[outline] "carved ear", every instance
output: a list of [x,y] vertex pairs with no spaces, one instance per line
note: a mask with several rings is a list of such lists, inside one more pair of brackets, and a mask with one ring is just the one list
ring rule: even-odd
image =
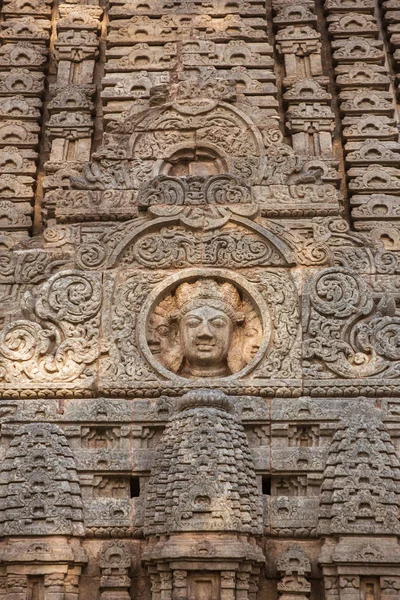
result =
[[159,357],[159,359],[162,365],[169,370],[175,373],[179,372],[183,359],[183,355],[179,338],[179,333],[176,321],[170,322],[171,338],[171,345],[168,352]]
[[183,359],[183,355],[179,344],[172,348],[168,355],[167,360],[165,366],[174,373],[178,372],[181,366]]
[[239,327],[236,327],[233,332],[231,344],[228,352],[227,359],[228,366],[232,374],[241,370],[245,365],[242,353],[242,343],[243,329]]
[[174,321],[171,326],[174,342],[168,357],[168,362],[170,366],[168,368],[172,371],[176,373],[178,372],[182,364],[183,360],[183,356],[182,349],[179,337],[179,332],[176,320]]

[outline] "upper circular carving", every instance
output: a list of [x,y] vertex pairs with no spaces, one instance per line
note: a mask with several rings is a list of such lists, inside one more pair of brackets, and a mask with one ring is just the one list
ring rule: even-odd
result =
[[161,370],[186,378],[228,377],[241,371],[250,364],[255,364],[267,346],[270,333],[268,310],[260,297],[257,303],[247,289],[235,282],[204,274],[203,275],[175,280],[174,284],[157,294],[147,312],[142,338],[145,343],[142,347],[149,360]]

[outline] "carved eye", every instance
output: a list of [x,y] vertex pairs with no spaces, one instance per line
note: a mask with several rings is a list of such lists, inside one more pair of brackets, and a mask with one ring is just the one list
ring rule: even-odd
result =
[[211,320],[211,324],[215,327],[220,328],[225,326],[226,324],[226,320],[221,317],[217,317]]
[[256,328],[250,328],[246,331],[245,336],[246,337],[251,337],[256,336],[258,332]]
[[159,335],[163,337],[167,337],[168,335],[169,330],[167,326],[165,325],[161,325],[157,327],[156,330]]
[[186,323],[188,327],[193,328],[198,327],[201,323],[201,319],[193,317],[191,317],[186,320]]

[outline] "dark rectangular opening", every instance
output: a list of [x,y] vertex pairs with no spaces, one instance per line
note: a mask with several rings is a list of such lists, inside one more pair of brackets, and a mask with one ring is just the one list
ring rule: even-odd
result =
[[134,498],[139,497],[140,493],[140,479],[138,476],[134,476],[130,478],[130,494],[131,498]]
[[27,592],[26,596],[27,600],[43,600],[44,596],[44,576],[32,576],[28,575],[28,581]]
[[262,475],[262,494],[265,495],[271,495],[271,477],[267,475]]

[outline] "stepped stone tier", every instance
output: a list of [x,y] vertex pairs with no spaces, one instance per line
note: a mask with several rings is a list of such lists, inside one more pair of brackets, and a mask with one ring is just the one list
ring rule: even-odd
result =
[[0,30],[0,600],[400,600],[400,156],[398,103],[400,99],[400,2],[396,0],[2,0]]

